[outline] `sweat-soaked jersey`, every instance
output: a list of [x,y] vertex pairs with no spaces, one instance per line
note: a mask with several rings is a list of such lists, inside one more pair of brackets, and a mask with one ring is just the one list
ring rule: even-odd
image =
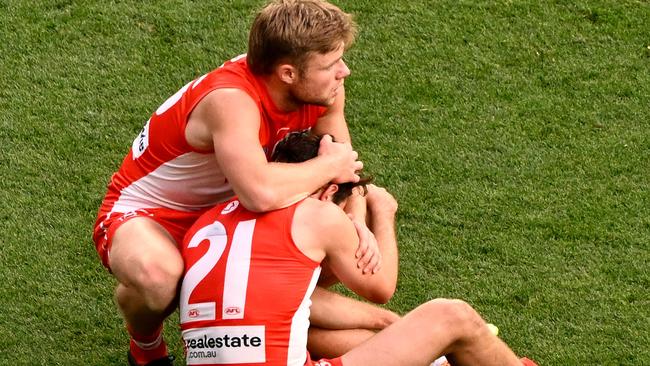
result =
[[301,366],[310,363],[306,347],[311,303],[310,297],[316,285],[320,271],[320,264],[307,257],[296,247],[291,234],[291,226],[296,207],[303,201],[285,208],[265,213],[254,213],[246,210],[236,199],[219,205],[203,214],[187,233],[181,248],[185,269],[180,298],[180,320],[188,365],[242,365]]

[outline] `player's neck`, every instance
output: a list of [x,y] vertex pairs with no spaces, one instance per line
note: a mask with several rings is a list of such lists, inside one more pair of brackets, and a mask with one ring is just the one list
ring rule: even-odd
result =
[[289,92],[289,88],[283,82],[272,76],[266,76],[262,78],[263,83],[266,88],[267,92],[277,109],[286,113],[294,111],[300,108],[301,104],[294,98],[293,98]]

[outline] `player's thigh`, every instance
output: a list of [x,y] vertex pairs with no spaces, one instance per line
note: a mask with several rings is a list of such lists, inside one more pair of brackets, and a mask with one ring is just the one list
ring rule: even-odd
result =
[[165,228],[149,217],[137,217],[124,222],[115,232],[112,238],[109,254],[109,262],[111,270],[119,282],[127,286],[140,287],[147,282],[158,281],[164,283],[170,282],[170,286],[176,286],[183,270],[183,262],[177,244]]
[[416,366],[420,365],[427,366],[440,355],[444,354],[453,340],[448,324],[444,318],[448,305],[446,300],[441,301],[433,300],[418,307],[362,344],[348,352],[342,357],[344,366],[366,365],[381,366]]

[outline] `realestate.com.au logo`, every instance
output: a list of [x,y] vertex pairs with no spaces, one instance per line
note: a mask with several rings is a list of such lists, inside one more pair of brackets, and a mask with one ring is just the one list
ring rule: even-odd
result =
[[251,336],[247,334],[244,334],[240,336],[230,336],[226,334],[226,335],[215,337],[208,337],[207,335],[197,338],[192,338],[184,340],[187,349],[222,348],[256,347],[260,347],[262,344],[262,339],[257,336]]
[[258,364],[266,362],[265,339],[265,326],[253,325],[245,326],[219,326],[191,329],[183,331],[183,335],[184,343],[187,354],[188,365],[211,364],[241,364],[254,363]]

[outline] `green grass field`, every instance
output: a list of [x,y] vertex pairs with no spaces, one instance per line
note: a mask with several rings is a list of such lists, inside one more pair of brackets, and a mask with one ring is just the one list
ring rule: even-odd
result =
[[[650,131],[650,2],[641,0],[607,1],[432,1],[338,0],[338,5],[355,14],[362,33],[346,59],[353,73],[347,82],[347,116],[356,149],[373,175],[398,198],[401,271],[398,291],[387,307],[403,313],[430,298],[463,297],[500,328],[502,337],[517,353],[527,355],[542,365],[650,365]],[[27,1],[0,0],[0,365],[125,365],[127,337],[112,300],[113,279],[100,265],[90,238],[96,211],[110,177],[151,112],[182,85],[245,50],[248,27],[259,1],[158,0],[149,2],[72,0]],[[182,354],[175,318],[169,319],[166,336],[177,356]]]

